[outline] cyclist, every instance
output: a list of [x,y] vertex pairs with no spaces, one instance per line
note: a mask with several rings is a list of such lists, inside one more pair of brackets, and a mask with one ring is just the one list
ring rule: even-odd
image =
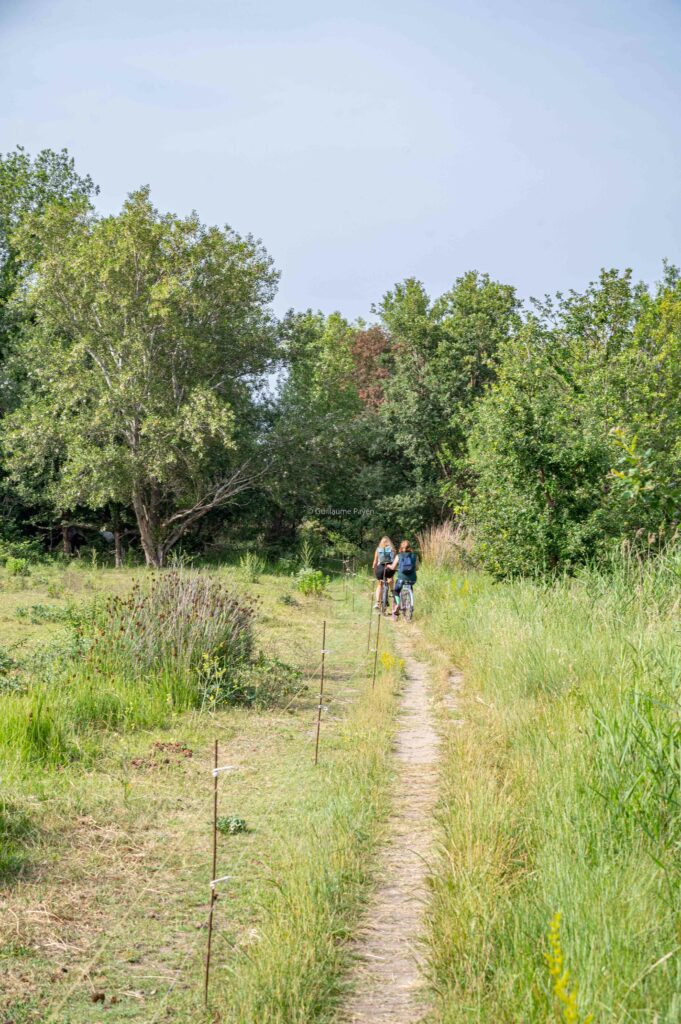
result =
[[395,571],[392,567],[392,563],[396,556],[396,550],[395,546],[389,537],[383,535],[374,554],[372,569],[377,580],[376,595],[374,608],[379,610],[381,595],[381,586],[383,580],[391,581]]
[[413,586],[417,580],[417,558],[408,540],[403,540],[400,545],[399,550],[391,565],[393,572],[397,571],[397,579],[394,584],[393,593],[394,601],[392,613],[392,617],[396,619],[399,614],[399,596],[405,581]]

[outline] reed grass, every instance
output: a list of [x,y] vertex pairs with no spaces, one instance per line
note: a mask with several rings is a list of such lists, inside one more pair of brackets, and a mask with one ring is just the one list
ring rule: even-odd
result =
[[441,568],[460,569],[470,564],[474,545],[473,536],[470,530],[461,523],[455,523],[450,520],[427,528],[417,534],[417,541],[419,553],[423,563],[433,568]]

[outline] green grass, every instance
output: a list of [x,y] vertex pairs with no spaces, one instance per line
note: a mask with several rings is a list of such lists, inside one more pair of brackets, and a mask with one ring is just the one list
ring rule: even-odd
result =
[[[673,554],[646,568],[622,563],[608,576],[589,571],[549,586],[521,581],[496,585],[482,575],[454,576],[445,572],[423,572],[420,582],[426,634],[466,676],[454,723],[443,714],[445,745],[443,792],[438,815],[440,851],[432,882],[429,954],[437,1007],[432,1020],[446,1024],[475,1021],[487,1024],[582,1020],[591,1012],[596,1022],[677,1024],[681,1019],[681,717],[679,623],[681,559]],[[568,1017],[557,1000],[545,958],[549,924],[557,911],[562,913],[562,947],[570,985],[578,984],[578,1016]]]
[[[388,809],[394,703],[399,680],[388,658],[373,693],[367,682],[365,650],[356,638],[366,625],[366,601],[357,598],[355,611],[337,583],[322,597],[292,596],[293,578],[265,574],[249,586],[260,602],[255,628],[255,647],[284,663],[300,667],[306,688],[282,707],[167,708],[145,726],[138,718],[150,697],[148,687],[131,686],[123,705],[135,702],[134,728],[117,715],[119,688],[113,694],[95,678],[82,713],[82,731],[73,730],[79,691],[54,697],[68,702],[70,729],[65,741],[80,744],[80,757],[68,760],[47,756],[57,742],[39,714],[31,719],[33,734],[24,739],[5,725],[5,743],[25,742],[45,753],[40,759],[10,758],[3,772],[14,858],[8,865],[5,912],[0,930],[0,1008],[10,1020],[78,1024],[95,1021],[209,1021],[215,1012],[224,1021],[330,1021],[341,994],[349,957],[345,940],[352,934],[371,880],[374,853]],[[210,872],[211,763],[213,738],[219,738],[221,761],[238,769],[220,779],[220,816],[245,819],[249,831],[219,837],[218,874],[235,874],[235,882],[222,888],[217,906],[211,1012],[205,1016],[200,995]],[[323,716],[320,766],[312,765],[317,678],[322,617],[328,621],[328,709]],[[92,573],[92,587],[51,598],[62,606],[106,591],[109,580],[124,595],[137,574]],[[59,639],[53,623],[11,619],[30,636],[30,652]],[[16,589],[14,580],[0,596],[0,615],[12,612],[19,595],[27,605],[44,603],[43,594]],[[10,723],[12,703],[22,697],[9,693],[1,698]],[[231,582],[233,569],[215,569],[215,577]],[[106,993],[103,1006],[92,1004],[94,991]],[[55,570],[50,582],[56,591],[61,579]]]

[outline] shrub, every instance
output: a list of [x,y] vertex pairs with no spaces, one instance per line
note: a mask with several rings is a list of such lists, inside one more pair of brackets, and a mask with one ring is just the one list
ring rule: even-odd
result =
[[30,575],[30,568],[28,558],[10,556],[5,557],[5,568],[9,576],[13,576],[26,577]]
[[8,558],[18,558],[33,562],[44,560],[45,556],[44,550],[40,541],[29,539],[22,539],[4,540],[0,539],[0,564],[5,564]]
[[303,595],[321,595],[330,583],[330,578],[324,575],[322,571],[309,568],[302,568],[296,575],[296,587]]

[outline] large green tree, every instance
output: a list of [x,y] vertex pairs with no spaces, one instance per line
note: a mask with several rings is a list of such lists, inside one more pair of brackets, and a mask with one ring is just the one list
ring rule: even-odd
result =
[[606,271],[581,294],[573,293],[537,304],[521,330],[503,346],[497,381],[478,405],[471,445],[471,463],[478,482],[469,506],[483,560],[496,574],[557,571],[601,554],[620,540],[647,544],[670,536],[679,520],[681,433],[681,289],[676,271],[670,268],[655,294],[632,282],[631,272]]
[[517,329],[519,304],[514,289],[473,271],[457,279],[451,289],[432,302],[421,283],[410,278],[385,295],[377,310],[391,339],[391,367],[382,410],[409,467],[408,491],[395,497],[398,505],[413,505],[415,522],[444,515],[452,506],[459,506],[469,485],[466,450],[473,405],[495,377],[499,348]]
[[[28,271],[28,253],[19,251],[18,236],[25,219],[38,217],[50,206],[56,204],[64,206],[88,204],[98,191],[91,178],[77,173],[74,163],[65,150],[57,152],[47,149],[32,157],[21,146],[14,151],[0,155],[0,416],[5,413],[14,400],[12,380],[7,371],[7,359],[22,330],[25,310],[13,300],[22,277]],[[1,528],[3,533],[12,533],[24,527],[28,519],[44,519],[49,512],[41,494],[35,494],[32,504],[26,504],[8,480],[2,455],[0,451],[0,482]],[[39,246],[35,237],[30,249],[34,256]]]
[[31,273],[24,280],[20,303],[27,325],[13,361],[14,374],[22,386],[21,403],[5,422],[5,442],[16,485],[46,492],[55,508],[66,510],[82,505],[99,509],[113,502],[133,508],[147,563],[162,566],[171,547],[208,512],[230,501],[250,480],[240,452],[240,433],[250,416],[253,396],[274,356],[276,334],[269,308],[278,277],[262,245],[229,229],[203,227],[195,214],[183,219],[156,211],[145,188],[131,195],[118,216],[100,218],[84,207],[52,205],[40,217],[27,220],[16,242],[31,259]]
[[28,217],[34,218],[53,204],[69,205],[75,203],[89,202],[98,191],[91,178],[77,173],[74,162],[66,150],[57,152],[47,149],[39,152],[34,159],[20,146],[15,151],[0,155],[0,360],[11,346],[11,340],[17,329],[17,308],[10,303],[25,265],[26,254],[19,251],[18,238],[20,228]]

